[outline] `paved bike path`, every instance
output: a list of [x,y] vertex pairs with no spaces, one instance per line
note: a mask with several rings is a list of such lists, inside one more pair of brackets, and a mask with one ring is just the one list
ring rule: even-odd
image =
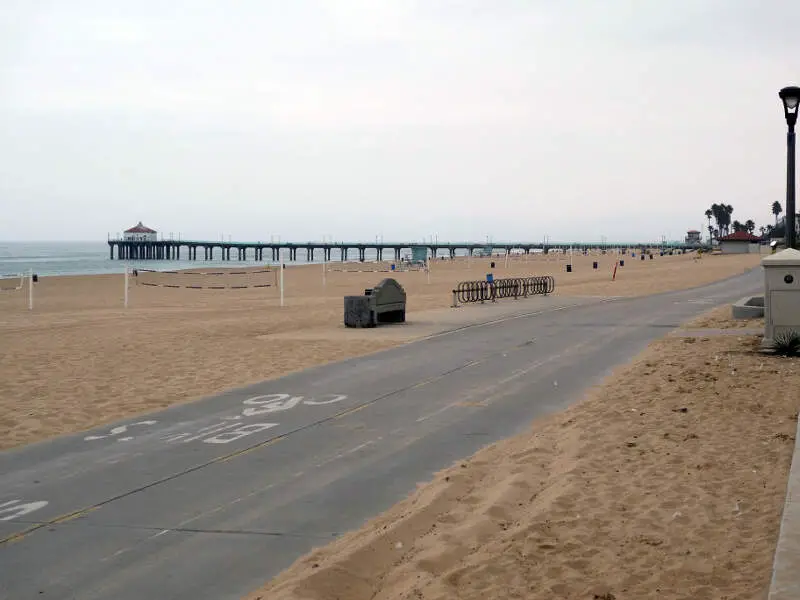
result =
[[545,309],[483,326],[466,328],[365,357],[313,369],[137,419],[0,454],[0,520],[0,549],[0,598],[237,598],[287,566],[300,554],[363,522],[403,497],[431,473],[493,441],[525,429],[533,418],[564,407],[615,366],[679,323],[719,303],[735,300],[762,286],[758,271],[699,289],[641,299],[602,301],[549,300]]

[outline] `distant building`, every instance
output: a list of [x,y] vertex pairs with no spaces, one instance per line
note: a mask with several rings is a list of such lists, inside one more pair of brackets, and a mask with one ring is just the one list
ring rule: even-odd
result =
[[141,220],[137,225],[124,231],[123,237],[124,241],[148,242],[153,241],[157,241],[157,232],[149,227],[144,226]]
[[719,238],[720,249],[723,254],[760,253],[760,244],[761,238],[744,231],[738,231],[723,237]]
[[701,232],[697,230],[688,230],[685,240],[685,244],[701,244]]

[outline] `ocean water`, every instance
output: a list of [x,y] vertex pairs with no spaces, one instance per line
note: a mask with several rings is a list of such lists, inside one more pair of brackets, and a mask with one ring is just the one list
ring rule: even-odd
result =
[[[31,271],[41,276],[122,273],[126,263],[133,267],[161,270],[168,270],[214,266],[218,268],[222,266],[250,266],[270,264],[270,261],[254,262],[251,251],[250,261],[238,261],[234,250],[231,262],[219,260],[220,252],[216,251],[217,260],[211,261],[199,260],[195,261],[183,260],[158,261],[154,260],[138,261],[122,261],[109,259],[109,248],[106,242],[0,242],[0,278]],[[298,252],[298,259],[305,258],[304,253]]]
[[[170,270],[190,268],[252,266],[273,264],[272,260],[255,261],[251,249],[247,261],[239,261],[234,250],[231,261],[221,261],[219,248],[215,252],[216,260],[210,261],[198,260],[180,260],[158,261],[154,260],[122,261],[109,259],[109,248],[107,242],[0,242],[0,277],[6,277],[31,271],[41,276],[122,273],[126,263],[132,267],[160,270]],[[306,252],[302,249],[297,252],[298,261],[294,262],[287,261],[287,266],[305,263]],[[376,260],[375,250],[366,249],[366,261]],[[349,256],[351,261],[358,258],[358,251],[351,251]],[[271,258],[271,251],[265,251],[265,258]],[[337,253],[334,249],[332,260],[338,260]],[[393,257],[391,252],[384,252],[384,257]],[[321,252],[317,251],[315,257],[321,259]],[[188,255],[183,248],[182,257]],[[202,248],[197,253],[202,257]]]

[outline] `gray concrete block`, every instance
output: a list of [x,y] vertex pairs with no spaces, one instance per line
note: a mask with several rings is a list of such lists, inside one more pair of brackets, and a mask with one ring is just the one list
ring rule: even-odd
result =
[[733,304],[732,311],[733,318],[738,319],[745,319],[760,318],[764,316],[764,296],[748,296],[740,300]]

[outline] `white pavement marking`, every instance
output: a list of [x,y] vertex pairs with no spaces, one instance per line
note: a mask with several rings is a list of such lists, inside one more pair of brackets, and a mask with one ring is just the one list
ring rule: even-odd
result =
[[316,464],[316,468],[320,468],[344,457],[357,452],[382,440],[382,436],[374,440],[370,440],[355,447],[346,451],[337,454],[332,457],[325,460],[320,463]]
[[[29,514],[42,508],[48,505],[48,501],[37,501],[20,504],[21,500],[17,499],[0,504],[0,521],[8,521]],[[1,516],[6,512],[6,516]]]
[[416,422],[419,423],[438,415],[452,407],[456,406],[459,402],[454,402],[447,405],[433,412],[423,416],[416,419]]
[[221,422],[201,428],[193,432],[172,433],[159,438],[167,443],[179,442],[186,443],[196,441],[215,444],[228,443],[245,436],[265,430],[279,425],[275,423],[257,423],[245,425],[231,431],[226,431],[240,425],[244,417],[252,417],[263,414],[289,410],[302,403],[311,406],[319,406],[332,404],[340,402],[348,398],[346,394],[324,394],[317,399],[283,393],[273,393],[246,398],[243,402],[246,406],[239,415],[227,415],[219,418]]
[[[221,444],[226,444],[237,440],[243,437],[270,429],[279,425],[278,423],[254,423],[245,425],[233,430],[227,431],[222,431],[211,437],[203,440],[204,443]],[[225,437],[227,436],[234,436],[232,437]]]
[[237,426],[238,423],[223,423],[205,427],[198,430],[198,433],[191,437],[182,440],[186,443],[200,439]]
[[[156,424],[158,422],[154,420],[146,420],[144,421],[135,422],[128,425],[123,425],[111,428],[107,434],[103,435],[90,435],[84,437],[84,441],[94,441],[122,434],[128,431],[128,427],[139,426],[147,426]],[[128,441],[134,438],[128,437],[130,438],[118,440],[121,441]]]

